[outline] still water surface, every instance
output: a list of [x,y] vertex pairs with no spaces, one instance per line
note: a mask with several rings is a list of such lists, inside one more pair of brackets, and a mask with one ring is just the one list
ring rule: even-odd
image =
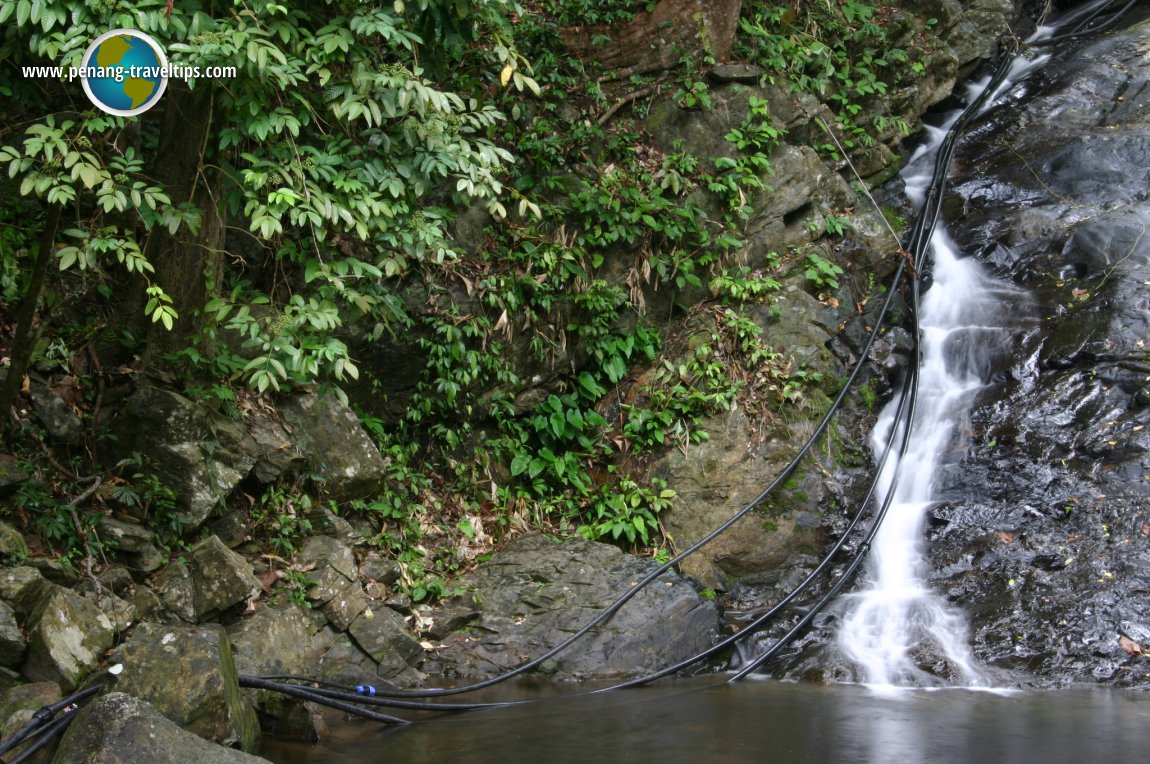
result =
[[281,764],[400,762],[404,764],[434,763],[565,764],[569,762],[640,762],[644,764],[700,764],[741,762],[898,764],[908,762],[1000,764],[1121,763],[1145,761],[1150,745],[1150,696],[1131,692],[1085,688],[1052,692],[995,693],[963,689],[874,691],[862,686],[784,684],[771,681],[746,681],[728,686],[716,677],[581,697],[556,697],[541,703],[434,718],[397,730],[366,723],[336,723],[328,740],[313,747],[270,743],[262,755]]

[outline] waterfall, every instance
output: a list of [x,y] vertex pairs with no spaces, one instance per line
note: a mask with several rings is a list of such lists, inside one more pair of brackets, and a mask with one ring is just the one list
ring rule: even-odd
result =
[[[874,685],[932,686],[946,684],[987,687],[991,682],[972,656],[964,614],[926,586],[925,527],[928,509],[938,500],[936,485],[941,468],[960,457],[965,436],[965,419],[974,398],[1010,363],[1018,325],[1008,321],[1025,298],[1014,286],[993,279],[974,258],[963,258],[941,224],[931,238],[933,283],[921,299],[919,321],[921,361],[915,410],[908,445],[901,457],[893,450],[878,478],[877,500],[880,506],[893,491],[888,512],[872,544],[861,591],[843,597],[841,622],[835,639],[840,650],[857,668],[861,681]],[[911,203],[921,207],[939,147],[958,112],[941,128],[928,128],[928,142],[915,153],[902,174]],[[907,422],[898,420],[898,394],[881,412],[872,437],[872,450],[878,460],[889,442],[901,442]],[[1015,79],[1041,62],[1022,60],[1010,77]],[[987,86],[984,82],[971,87],[976,91]]]

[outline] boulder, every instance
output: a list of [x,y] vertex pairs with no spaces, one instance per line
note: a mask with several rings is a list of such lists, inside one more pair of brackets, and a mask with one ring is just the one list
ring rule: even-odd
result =
[[351,582],[323,605],[320,610],[333,627],[341,631],[346,630],[357,617],[367,609],[368,603],[364,590],[359,582]]
[[82,709],[65,734],[53,764],[158,764],[162,762],[194,762],[198,764],[254,764],[265,759],[215,744],[182,729],[146,702],[121,692],[114,692],[101,697]]
[[152,572],[159,569],[163,563],[163,556],[156,543],[155,534],[138,524],[114,518],[109,515],[101,518],[98,528],[102,538],[111,543],[116,551],[125,556],[137,568],[146,572]]
[[159,572],[152,584],[152,590],[162,606],[172,616],[186,623],[195,623],[197,619],[195,578],[191,567],[182,560],[178,559],[172,561]]
[[199,621],[210,619],[233,606],[244,602],[262,591],[262,587],[252,570],[251,564],[243,557],[230,549],[216,536],[212,536],[197,544],[191,552],[191,558],[196,616]]
[[355,644],[378,664],[378,675],[385,677],[394,677],[405,673],[409,667],[418,666],[424,654],[424,648],[412,636],[409,628],[403,618],[387,607],[383,607],[376,610],[365,610],[351,624],[348,631]]
[[[239,674],[253,676],[288,675],[320,677],[320,660],[332,643],[331,629],[319,629],[320,619],[293,602],[278,606],[258,605],[252,615],[227,628]],[[314,742],[324,735],[325,728],[320,708],[279,693],[249,690],[248,694],[257,705],[262,730],[280,737]],[[355,679],[362,681],[362,674]]]
[[179,514],[186,530],[198,528],[251,471],[256,461],[257,448],[251,438],[239,424],[200,405],[174,391],[154,386],[140,386],[124,400],[123,407],[112,424],[116,447],[113,458],[117,460],[142,453],[161,482],[176,492]]
[[257,676],[287,674],[314,676],[320,656],[327,645],[314,615],[292,602],[280,606],[258,605],[252,615],[227,627],[228,636],[232,646],[238,673]]
[[22,534],[12,526],[4,522],[0,522],[0,560],[10,560],[23,561],[29,556],[27,546]]
[[[658,567],[654,561],[631,556],[610,545],[582,540],[553,541],[542,535],[528,535],[516,540],[457,583],[470,588],[480,616],[465,629],[447,636],[434,654],[440,668],[468,675],[498,674],[538,656],[573,634],[621,595]],[[668,571],[642,590],[606,622],[556,656],[545,668],[563,676],[585,678],[615,678],[653,672],[707,649],[718,632],[718,610],[678,574]]]
[[357,568],[354,553],[350,546],[330,536],[319,535],[308,538],[300,550],[299,557],[301,566],[309,570],[309,579],[315,582],[315,593],[309,592],[309,599],[318,604],[325,602],[347,583],[358,579]]
[[97,667],[104,652],[112,646],[114,630],[111,620],[97,609],[91,602],[69,590],[49,584],[45,598],[30,615],[27,626],[28,646],[22,673],[31,680],[56,682],[65,693],[75,689],[81,680]]
[[256,461],[251,473],[254,478],[265,485],[270,484],[282,478],[290,478],[299,474],[306,466],[306,459],[293,442],[291,435],[273,411],[257,407],[246,413],[245,421],[249,433],[255,445]]
[[361,426],[354,412],[334,395],[302,393],[288,397],[279,404],[279,411],[293,441],[329,496],[342,501],[369,497],[380,489],[387,477],[387,465],[376,446]]
[[[799,444],[789,434],[785,440],[773,439],[748,449],[748,433],[753,429],[743,410],[737,409],[708,421],[709,440],[682,451],[670,452],[657,468],[665,471],[667,483],[678,493],[673,508],[663,516],[664,527],[680,549],[694,544],[756,497],[789,461]],[[781,491],[712,542],[681,563],[681,569],[711,588],[724,589],[737,580],[761,580],[766,576],[778,576],[782,568],[799,561],[817,547],[823,538],[819,518],[819,502],[827,496],[818,479],[797,483]]]
[[44,599],[52,585],[37,569],[29,566],[21,566],[12,568],[0,568],[0,599],[10,604],[19,619],[26,619]]
[[[29,390],[33,410],[48,434],[52,439],[68,446],[78,446],[83,442],[84,432],[83,424],[73,407],[64,397],[73,398],[77,397],[76,378],[68,375],[52,380],[51,386],[38,378],[32,378]],[[57,391],[65,396],[58,395]]]
[[15,617],[15,612],[11,606],[0,600],[0,666],[12,668],[18,667],[22,663],[27,643]]
[[262,587],[253,572],[251,564],[239,554],[231,550],[217,537],[213,535],[202,541],[193,548],[185,561],[181,559],[174,560],[158,574],[152,586],[167,610],[185,623],[197,623],[217,617],[224,611],[248,600],[262,591]]
[[148,623],[140,625],[116,652],[115,660],[123,664],[123,670],[113,681],[114,688],[146,701],[177,725],[204,738],[226,745],[237,745],[246,750],[253,750],[259,733],[258,724],[238,685],[235,665],[230,644],[221,627],[213,625],[196,626],[170,626]]

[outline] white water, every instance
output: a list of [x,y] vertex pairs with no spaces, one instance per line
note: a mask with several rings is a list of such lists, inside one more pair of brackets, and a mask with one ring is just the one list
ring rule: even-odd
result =
[[[964,446],[966,415],[976,394],[985,387],[1015,340],[1013,328],[1002,323],[1022,298],[1015,288],[991,278],[974,259],[961,257],[941,224],[931,239],[934,281],[922,298],[920,308],[920,343],[922,356],[915,413],[907,450],[900,461],[897,451],[906,423],[895,422],[899,395],[882,412],[871,439],[877,461],[893,434],[895,445],[879,478],[877,501],[880,506],[893,488],[894,493],[889,510],[872,544],[865,581],[859,592],[845,597],[837,642],[842,653],[856,665],[861,681],[876,686],[936,686],[944,684],[977,687],[992,684],[971,653],[965,615],[926,586],[925,527],[927,510],[937,499],[935,485],[941,464]],[[918,150],[903,173],[907,194],[916,206],[921,206],[937,150],[951,123],[928,130],[928,144]],[[1011,79],[1039,63],[1024,60]]]

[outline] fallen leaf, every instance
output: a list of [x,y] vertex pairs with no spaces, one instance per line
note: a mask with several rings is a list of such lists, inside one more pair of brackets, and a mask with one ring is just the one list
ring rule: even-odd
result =
[[282,571],[270,569],[257,574],[257,578],[266,594],[270,592],[272,587],[277,581],[283,577]]
[[1140,656],[1143,654],[1143,649],[1140,644],[1123,635],[1119,635],[1119,644],[1129,655]]
[[1009,532],[999,532],[998,535],[999,539],[1005,543],[1008,544],[1012,543],[1014,539],[1013,534]]

